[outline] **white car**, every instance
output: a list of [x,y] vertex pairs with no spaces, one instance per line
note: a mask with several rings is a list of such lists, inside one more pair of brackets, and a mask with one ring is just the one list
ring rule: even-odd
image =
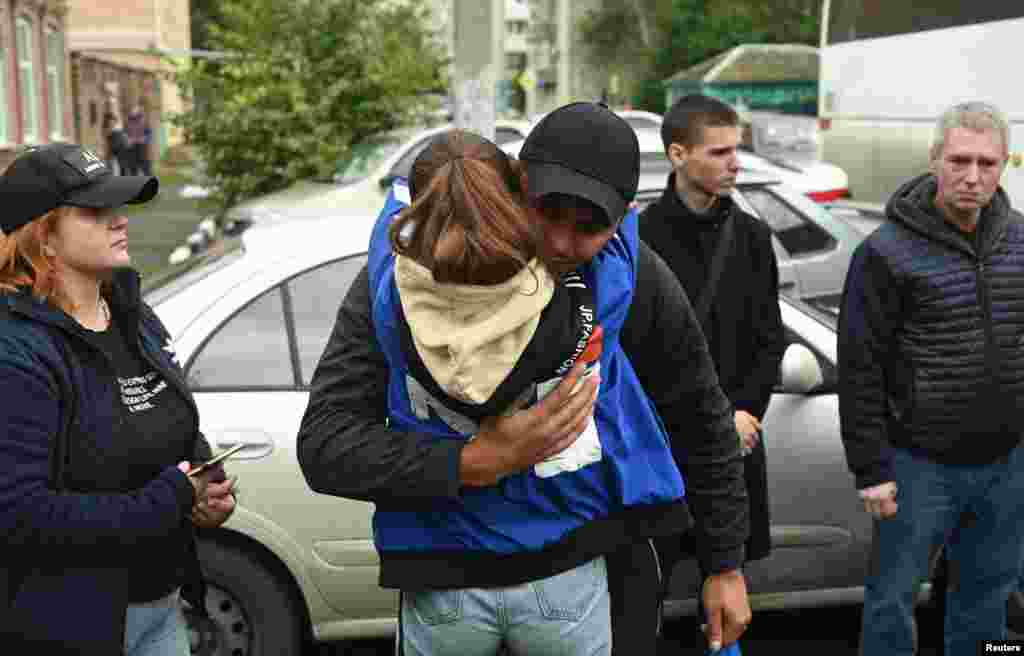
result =
[[831,214],[843,219],[866,236],[869,235],[886,221],[885,204],[844,200],[829,203],[825,205]]
[[[817,202],[824,202],[848,197],[848,176],[841,168],[821,161],[793,162],[785,160],[770,160],[745,150],[740,150],[738,155],[741,171],[774,177],[790,188],[798,190]],[[636,129],[641,154],[641,173],[645,175],[660,173],[666,178],[671,171],[671,166],[667,158],[659,131],[651,128]],[[506,152],[517,157],[525,140],[508,142],[502,147]]]
[[664,118],[656,113],[640,110],[616,110],[616,113],[626,121],[635,131],[648,130],[659,131]]
[[[810,303],[830,313],[836,313],[852,254],[865,235],[846,222],[835,217],[822,205],[814,202],[805,195],[772,175],[755,171],[741,170],[731,197],[743,211],[764,221],[772,230],[774,248],[779,269],[779,288],[781,292]],[[641,174],[636,199],[639,211],[662,196],[666,180],[663,174],[655,172]]]
[[[383,204],[387,191],[396,177],[407,177],[413,162],[434,136],[452,128],[452,124],[444,124],[430,128],[405,128],[369,136],[354,144],[331,179],[300,181],[282,190],[254,198],[239,204],[228,211],[226,218],[240,229],[252,224],[289,216],[302,216],[330,211],[375,214]],[[522,121],[498,120],[495,129],[495,141],[499,145],[524,138],[529,125]]]
[[[618,109],[612,108],[615,113],[624,119],[635,130],[649,130],[658,131],[662,123],[663,119],[662,115],[652,112],[640,110],[624,109]],[[546,116],[548,112],[544,112],[532,116],[529,121],[531,129]]]
[[[329,641],[390,635],[394,631],[398,594],[378,587],[378,560],[372,539],[371,504],[316,494],[307,487],[296,458],[296,435],[307,404],[310,380],[332,329],[339,304],[363,264],[374,216],[338,214],[251,228],[146,283],[145,297],[168,327],[176,354],[199,408],[202,429],[216,451],[243,444],[245,448],[227,461],[227,470],[240,476],[240,506],[224,527],[199,533],[199,557],[209,583],[208,604],[213,616],[207,622],[188,612],[194,654],[264,656],[300,655],[304,640]],[[775,553],[769,558],[745,568],[755,609],[856,602],[861,598],[871,534],[871,521],[857,503],[838,432],[834,319],[781,295],[779,302],[789,344],[782,363],[779,384],[763,424],[771,440],[768,459]],[[693,613],[697,577],[692,561],[675,568],[667,614]]]

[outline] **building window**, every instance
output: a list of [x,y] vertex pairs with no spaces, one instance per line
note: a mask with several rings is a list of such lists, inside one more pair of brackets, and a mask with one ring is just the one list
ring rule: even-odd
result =
[[18,69],[18,87],[21,105],[22,125],[22,142],[35,142],[39,139],[38,128],[37,96],[35,78],[35,58],[34,42],[31,22],[24,18],[17,18],[16,23],[16,53]]
[[[8,67],[7,56],[7,50],[5,42],[0,39],[0,144],[10,143],[10,138],[8,124],[9,124],[8,117],[10,113],[7,103],[7,71]],[[4,14],[0,14],[1,20]]]
[[46,62],[48,113],[50,136],[52,140],[60,140],[62,137],[64,121],[65,61],[64,48],[62,33],[54,30],[46,30],[47,57]]

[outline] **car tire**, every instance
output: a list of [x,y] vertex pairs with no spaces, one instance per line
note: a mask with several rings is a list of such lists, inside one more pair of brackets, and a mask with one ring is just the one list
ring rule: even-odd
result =
[[201,568],[207,584],[206,606],[210,616],[204,619],[185,604],[192,656],[299,656],[303,651],[306,621],[290,585],[265,566],[255,554],[208,540],[199,540],[198,547]]

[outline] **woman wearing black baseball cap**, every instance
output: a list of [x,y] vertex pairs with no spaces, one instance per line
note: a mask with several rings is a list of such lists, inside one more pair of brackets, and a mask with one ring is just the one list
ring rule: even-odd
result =
[[179,597],[202,609],[203,592],[192,526],[220,526],[233,510],[232,481],[213,482],[217,474],[187,477],[190,463],[208,459],[211,450],[199,430],[197,409],[175,360],[166,329],[140,297],[139,275],[129,267],[127,220],[118,210],[123,204],[148,202],[159,190],[156,178],[114,176],[102,159],[77,145],[58,143],[32,148],[17,158],[0,177],[0,406],[0,531],[5,536],[0,591],[7,587],[0,627],[5,644],[40,648],[37,653],[125,653],[134,656],[184,656],[190,652]]

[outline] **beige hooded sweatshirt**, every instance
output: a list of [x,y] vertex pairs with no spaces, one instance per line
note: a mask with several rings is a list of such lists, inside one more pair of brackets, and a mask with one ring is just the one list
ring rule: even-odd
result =
[[438,385],[453,398],[466,403],[480,404],[486,402],[511,371],[535,334],[542,312],[554,295],[555,281],[549,272],[536,260],[503,284],[486,286],[443,284],[434,281],[430,270],[407,257],[396,255],[395,278],[403,310],[419,356]]

